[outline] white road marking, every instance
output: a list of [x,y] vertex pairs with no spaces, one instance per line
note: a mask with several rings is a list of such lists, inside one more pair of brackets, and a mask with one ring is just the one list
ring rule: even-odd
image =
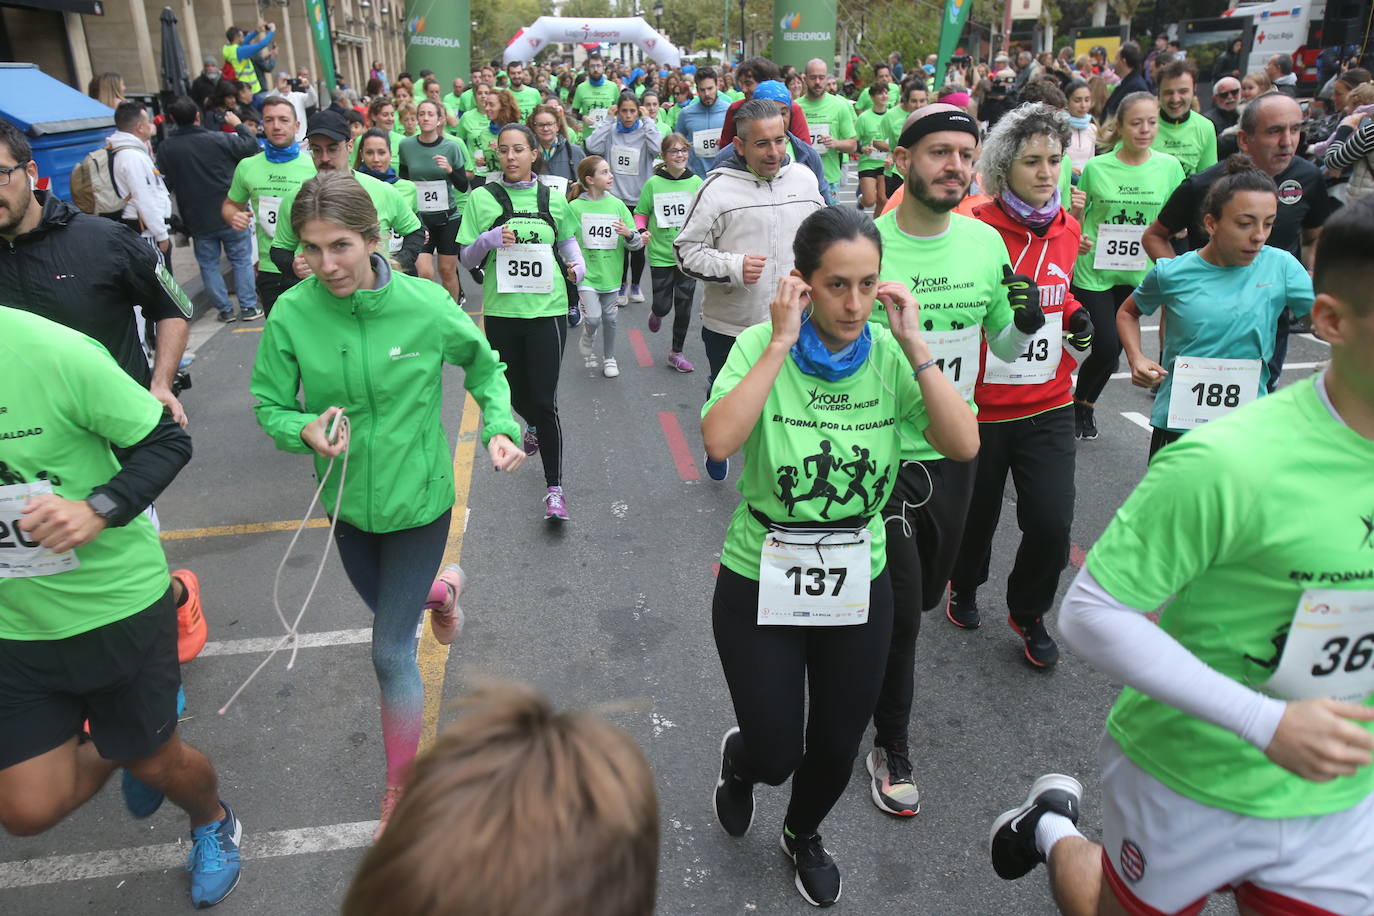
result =
[[1121,416],[1147,431],[1152,431],[1152,427],[1148,419],[1143,415],[1137,412],[1122,412]]
[[1329,347],[1329,343],[1317,337],[1311,333],[1299,333],[1301,334],[1292,335],[1290,336],[1298,337]]
[[[207,642],[199,655],[203,657],[247,654],[272,651],[281,641],[282,635],[264,638],[248,638],[244,639]],[[345,645],[370,642],[372,633],[371,628],[352,629],[299,634],[299,647],[306,648]]]
[[[186,841],[172,843],[0,863],[0,889],[53,884],[70,881],[94,879],[145,871],[179,869],[184,863],[190,844]],[[377,820],[277,831],[261,834],[246,833],[241,844],[242,859],[260,859],[358,848],[370,845]]]

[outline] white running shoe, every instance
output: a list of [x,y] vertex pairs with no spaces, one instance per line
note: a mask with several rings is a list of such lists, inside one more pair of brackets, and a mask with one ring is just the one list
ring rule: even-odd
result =
[[579,352],[583,356],[585,369],[596,369],[600,363],[595,352],[595,338],[588,328],[584,330],[578,344]]
[[603,376],[607,378],[614,378],[619,376],[619,371],[617,362],[615,358],[609,357],[604,360],[603,367]]

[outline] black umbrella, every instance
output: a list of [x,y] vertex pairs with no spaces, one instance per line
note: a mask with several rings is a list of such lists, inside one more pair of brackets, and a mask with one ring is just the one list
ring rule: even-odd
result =
[[165,97],[189,95],[190,81],[185,55],[177,28],[178,20],[170,7],[165,7],[160,16],[162,45],[161,50],[161,90]]

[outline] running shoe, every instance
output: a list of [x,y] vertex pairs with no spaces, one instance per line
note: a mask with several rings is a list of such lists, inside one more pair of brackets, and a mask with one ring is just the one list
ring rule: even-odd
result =
[[642,293],[639,285],[632,285],[629,301],[635,303],[641,303],[645,302],[645,297]]
[[1039,820],[1045,813],[1057,813],[1077,824],[1081,807],[1082,785],[1073,777],[1060,774],[1046,774],[1036,780],[1024,804],[1004,812],[995,820],[991,830],[991,859],[995,871],[1002,879],[1011,880],[1020,878],[1045,860],[1037,845],[1035,835]]
[[662,316],[660,316],[655,313],[651,312],[647,320],[648,329],[653,333],[657,333],[660,329],[662,324]]
[[382,799],[379,820],[372,839],[374,843],[381,838],[387,827],[390,819],[404,791],[404,787],[389,785],[385,788]]
[[216,320],[220,323],[233,323],[239,319],[233,308],[228,309],[221,310],[217,313]]
[[1059,659],[1059,651],[1057,645],[1048,632],[1040,616],[1025,624],[1019,624],[1009,616],[1008,621],[1013,629],[1023,640],[1025,657],[1034,666],[1041,668],[1053,667]]
[[1076,438],[1082,440],[1094,440],[1099,436],[1095,423],[1093,407],[1084,405],[1079,402],[1075,402],[1075,416]]
[[458,564],[450,564],[443,569],[432,585],[425,608],[430,611],[431,628],[436,641],[443,646],[452,644],[461,631],[466,617],[458,601],[467,578]]
[[581,324],[583,316],[579,307],[577,304],[570,304],[567,313],[567,323],[569,328],[574,328]]
[[625,306],[628,302],[627,289],[623,285],[617,294],[616,303],[617,306]]
[[226,816],[221,820],[192,830],[192,847],[188,856],[186,868],[191,872],[191,898],[195,908],[207,908],[218,904],[232,891],[239,881],[241,868],[239,846],[242,835],[242,826],[228,805],[220,800]]
[[257,309],[253,307],[241,307],[239,311],[238,317],[240,321],[250,321],[255,320],[261,317],[261,312]]
[[893,750],[876,745],[866,757],[867,770],[871,777],[871,799],[880,810],[893,815],[908,817],[918,814],[920,809],[920,796],[914,781],[912,765],[905,752]]
[[946,615],[950,622],[963,629],[975,629],[981,626],[981,617],[974,592],[963,593],[957,592],[951,584]]
[[620,373],[618,367],[618,363],[614,357],[609,357],[604,360],[602,370],[604,378],[614,378],[618,377]]
[[532,456],[538,453],[539,447],[537,429],[533,426],[527,426],[522,437],[522,450],[528,456]]
[[730,763],[727,749],[731,738],[741,731],[736,725],[727,731],[721,741],[721,769],[713,794],[712,806],[718,821],[727,834],[734,837],[743,837],[751,827],[755,809],[753,784],[737,777]]
[[669,353],[666,364],[668,367],[682,373],[689,373],[694,371],[694,365],[680,352]]
[[705,468],[708,475],[711,479],[719,481],[723,480],[728,476],[729,468],[729,459],[719,461],[711,460],[708,455],[704,460]]
[[[164,793],[157,789],[134,777],[126,768],[121,776],[121,793],[127,809],[135,819],[144,819],[149,817],[159,809],[165,798]],[[178,720],[184,714],[186,707],[186,699],[183,685],[179,685],[176,700],[176,713]],[[89,736],[89,723],[83,723],[83,731]]]
[[569,519],[563,488],[559,486],[549,486],[544,500],[546,505],[544,519],[562,522]]
[[584,329],[578,343],[578,349],[584,360],[584,366],[588,369],[596,369],[600,363],[595,352],[595,338],[590,327]]
[[832,857],[824,847],[819,833],[804,837],[796,837],[785,826],[779,839],[782,852],[793,862],[795,869],[795,884],[799,892],[808,903],[817,907],[829,907],[837,902],[842,893],[842,880],[839,870]]
[[170,574],[181,584],[185,591],[185,600],[177,607],[178,627],[178,662],[184,664],[196,657],[202,650],[208,638],[208,626],[204,618],[200,597],[200,583],[195,573],[188,569],[177,569]]

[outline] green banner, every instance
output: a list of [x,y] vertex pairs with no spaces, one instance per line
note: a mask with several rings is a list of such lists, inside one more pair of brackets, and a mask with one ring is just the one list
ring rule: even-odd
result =
[[327,88],[325,99],[329,98],[327,93],[335,88],[335,69],[332,39],[327,8],[324,0],[305,0],[307,19],[320,63],[321,72],[317,75]]
[[938,57],[935,76],[930,88],[933,98],[936,89],[944,85],[944,75],[950,61],[956,50],[973,4],[973,0],[946,0],[945,13],[941,20],[941,27],[938,43]]
[[426,68],[432,70],[446,93],[450,91],[454,77],[468,78],[471,28],[469,0],[406,0],[405,61],[407,71],[414,73]]
[[774,0],[774,29],[772,45],[772,59],[780,66],[792,65],[802,72],[808,60],[818,58],[826,62],[828,68],[833,68],[835,55],[836,5],[835,0]]

